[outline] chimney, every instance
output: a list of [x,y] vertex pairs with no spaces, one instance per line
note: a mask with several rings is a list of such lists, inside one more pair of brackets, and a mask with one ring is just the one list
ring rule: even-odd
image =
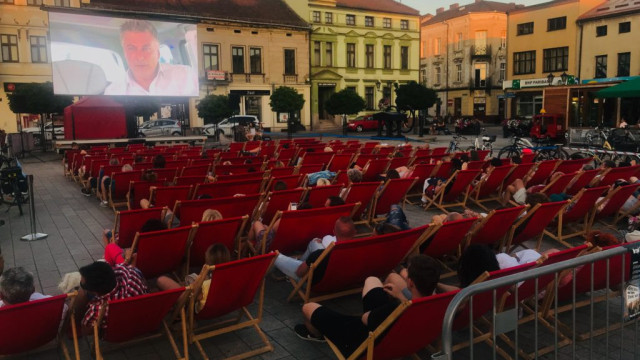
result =
[[436,9],[436,14],[440,14],[444,12],[444,7],[441,7]]
[[459,5],[458,3],[455,3],[451,4],[449,9],[452,10],[456,9],[460,6]]

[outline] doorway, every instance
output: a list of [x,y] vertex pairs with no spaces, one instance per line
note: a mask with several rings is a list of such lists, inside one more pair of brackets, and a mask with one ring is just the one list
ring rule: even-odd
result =
[[259,120],[259,121],[263,121],[262,117],[261,116],[261,97],[259,96],[246,96],[245,99],[245,114],[248,115],[252,115],[256,116]]
[[320,120],[330,119],[334,118],[327,112],[325,105],[326,102],[333,93],[335,93],[335,85],[331,86],[318,86],[318,115]]

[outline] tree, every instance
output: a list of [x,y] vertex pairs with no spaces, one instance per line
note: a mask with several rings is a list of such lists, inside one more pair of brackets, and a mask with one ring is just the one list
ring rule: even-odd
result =
[[405,111],[409,111],[413,119],[413,124],[415,124],[415,112],[418,110],[426,110],[434,105],[438,99],[436,92],[432,89],[426,87],[414,81],[411,81],[406,84],[399,86],[396,90],[396,105],[399,110]]
[[366,108],[366,101],[353,90],[347,88],[331,95],[331,97],[324,103],[328,113],[332,115],[342,115],[343,130],[346,134],[346,127],[347,115],[356,114]]
[[196,106],[198,112],[198,116],[204,119],[204,124],[217,124],[222,120],[234,114],[232,109],[231,102],[228,96],[220,95],[208,95],[203,98],[200,101]]
[[302,94],[300,94],[293,88],[285,86],[281,86],[274,90],[270,98],[270,104],[272,111],[279,113],[284,113],[288,114],[287,122],[288,124],[288,132],[292,133],[296,125],[300,121],[296,121],[292,114],[297,114],[302,108],[304,106],[305,100]]

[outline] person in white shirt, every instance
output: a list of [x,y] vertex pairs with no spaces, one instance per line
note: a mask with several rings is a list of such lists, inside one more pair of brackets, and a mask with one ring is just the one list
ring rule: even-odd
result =
[[190,66],[160,63],[160,46],[157,31],[150,22],[142,20],[129,20],[122,24],[120,31],[121,43],[129,69],[124,81],[110,84],[105,90],[104,95],[141,95],[174,96],[199,96],[197,74]]
[[39,300],[50,296],[35,292],[34,281],[33,275],[28,272],[22,267],[15,267],[6,270],[0,277],[0,307],[7,305],[14,305],[30,301]]

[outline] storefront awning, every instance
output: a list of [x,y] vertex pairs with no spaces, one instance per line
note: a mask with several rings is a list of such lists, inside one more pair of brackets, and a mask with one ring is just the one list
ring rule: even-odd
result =
[[640,78],[635,79],[627,81],[611,87],[601,90],[596,93],[596,97],[601,98],[629,98],[640,97]]

